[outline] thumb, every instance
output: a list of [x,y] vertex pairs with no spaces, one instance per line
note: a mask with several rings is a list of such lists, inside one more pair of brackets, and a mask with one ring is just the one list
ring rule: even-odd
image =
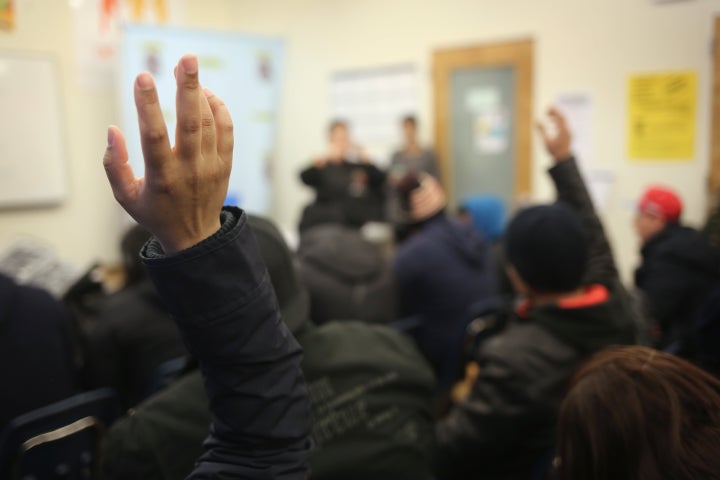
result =
[[118,127],[112,125],[108,127],[108,144],[103,159],[103,163],[106,173],[109,182],[116,200],[127,210],[127,206],[133,202],[137,196],[137,188],[138,182],[128,161],[128,154],[125,139],[122,133]]

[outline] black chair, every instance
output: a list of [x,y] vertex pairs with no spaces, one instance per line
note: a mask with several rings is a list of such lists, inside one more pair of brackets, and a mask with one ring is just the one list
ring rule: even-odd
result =
[[22,415],[10,422],[0,435],[0,479],[47,480],[53,479],[74,480],[96,478],[100,444],[108,427],[118,416],[119,411],[115,392],[111,389],[106,388],[77,395]]
[[456,328],[455,335],[455,344],[459,347],[448,351],[442,368],[438,374],[437,384],[440,392],[448,392],[458,380],[462,380],[465,373],[465,366],[469,360],[473,359],[476,350],[483,341],[496,334],[504,328],[507,316],[504,312],[504,308],[508,305],[507,299],[501,296],[496,295],[477,302],[469,307],[463,320]]
[[153,372],[149,385],[146,391],[145,397],[146,399],[164,389],[170,385],[184,373],[186,372],[189,365],[189,358],[186,356],[182,356],[164,362],[157,367]]

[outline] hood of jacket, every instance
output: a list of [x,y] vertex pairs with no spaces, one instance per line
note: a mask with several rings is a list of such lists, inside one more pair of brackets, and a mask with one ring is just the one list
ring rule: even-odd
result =
[[299,259],[305,265],[310,265],[323,271],[342,281],[349,282],[360,282],[369,280],[380,274],[385,267],[385,262],[378,246],[370,242],[363,237],[360,231],[338,225],[323,225],[315,227],[303,234],[298,252]]
[[635,324],[633,320],[633,313],[629,299],[618,284],[617,288],[611,288],[607,300],[602,302],[586,306],[572,308],[564,308],[556,304],[535,306],[530,309],[528,316],[529,320],[545,329],[567,344],[586,354],[594,352],[611,345],[626,344],[633,344],[635,340]]
[[[428,241],[435,242],[448,246],[454,250],[471,264],[479,266],[484,266],[487,262],[487,257],[490,250],[490,246],[481,235],[472,225],[466,225],[442,213],[425,222],[419,235]],[[412,237],[409,241],[413,241]]]
[[643,246],[641,253],[644,260],[657,256],[664,256],[673,260],[694,270],[707,272],[714,275],[720,275],[720,254],[712,247],[704,236],[694,229],[677,224],[670,224]]

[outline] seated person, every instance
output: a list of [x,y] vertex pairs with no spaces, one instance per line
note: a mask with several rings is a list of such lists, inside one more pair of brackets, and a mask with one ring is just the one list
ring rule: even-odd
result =
[[620,480],[653,479],[690,480],[720,478],[720,381],[692,364],[678,357],[644,347],[609,348],[596,355],[576,373],[560,411],[554,478],[558,480]]
[[659,325],[659,334],[655,344],[661,348],[668,348],[674,343],[674,352],[691,358],[695,352],[691,337],[695,313],[714,286],[720,284],[720,254],[699,231],[681,225],[682,202],[675,192],[665,187],[652,187],[647,190],[639,201],[635,225],[636,231],[642,243],[642,262],[635,273],[635,284],[643,295],[649,316]]
[[410,198],[401,202],[408,205],[413,233],[398,247],[393,267],[398,293],[400,317],[416,317],[421,324],[411,332],[423,354],[439,375],[443,371],[449,354],[457,345],[468,319],[469,309],[472,305],[497,294],[496,271],[490,246],[472,226],[465,225],[448,216],[445,211],[445,196],[437,181],[429,176],[423,176],[421,181],[409,177],[401,184],[402,194]]
[[360,231],[339,225],[324,225],[315,227],[305,232],[301,237],[298,251],[299,273],[303,284],[310,294],[311,317],[316,324],[320,325],[332,320],[357,320],[372,323],[390,323],[396,319],[395,294],[391,268],[379,246],[365,239]]
[[52,298],[48,292],[34,287],[19,285],[7,276],[0,274],[0,363],[3,367],[0,374],[0,383],[4,386],[0,391],[0,431],[17,416],[69,397],[76,393],[76,376],[75,353],[70,316],[62,304]]
[[337,120],[332,122],[329,128],[329,152],[315,161],[313,165],[302,171],[300,177],[303,183],[314,189],[316,196],[315,201],[306,207],[303,212],[299,228],[301,233],[315,226],[330,223],[358,228],[368,222],[384,220],[384,192],[385,174],[372,164],[363,151],[351,143],[348,125],[342,121]]
[[105,299],[95,319],[86,326],[84,342],[85,352],[85,388],[114,387],[125,408],[131,408],[146,397],[155,372],[160,365],[169,360],[188,355],[174,322],[163,305],[154,286],[146,274],[138,254],[141,248],[150,238],[150,234],[138,225],[126,231],[121,243],[124,268],[126,275],[126,284],[123,289]]
[[500,243],[506,227],[505,210],[505,206],[501,198],[495,195],[486,194],[484,195],[475,195],[463,199],[459,208],[459,217],[465,223],[471,224],[485,239],[494,244]]
[[571,138],[563,117],[553,108],[549,116],[557,125],[557,136],[551,137],[541,130],[548,150],[556,164],[549,170],[561,203],[528,208],[515,216],[505,233],[505,246],[509,275],[516,289],[526,299],[506,321],[507,325],[503,331],[479,344],[473,355],[477,368],[466,399],[458,399],[437,427],[438,453],[436,471],[437,479],[527,479],[536,464],[554,445],[556,419],[565,388],[576,368],[594,352],[612,344],[631,344],[635,339],[635,325],[632,310],[619,278],[609,244],[570,150]]
[[474,226],[486,240],[491,243],[493,251],[501,294],[506,295],[514,294],[511,283],[505,271],[505,262],[502,238],[506,227],[506,218],[505,205],[500,197],[490,194],[469,196],[463,199],[458,209],[458,217],[461,222]]
[[246,216],[239,208],[223,208],[233,159],[233,124],[224,102],[199,84],[197,56],[184,55],[176,68],[177,93],[176,98],[177,123],[174,148],[172,148],[152,75],[143,72],[137,77],[134,89],[146,175],[137,179],[131,168],[124,136],[116,126],[108,128],[108,143],[103,162],[115,198],[136,221],[155,236],[142,250],[143,261],[160,297],[177,323],[190,353],[199,361],[213,421],[202,453],[188,479],[226,478],[296,480],[307,479],[310,450],[311,414],[309,399],[301,368],[302,350],[280,317],[275,295]]
[[[295,275],[292,256],[278,230],[268,221],[250,216],[249,220],[276,294],[282,317],[305,351],[302,367],[308,387],[314,419],[314,451],[310,461],[313,480],[356,479],[420,480],[432,477],[430,461],[434,432],[432,415],[433,375],[411,341],[390,328],[355,322],[335,322],[318,327],[309,320],[308,296]],[[133,415],[116,422],[110,429],[104,449],[102,468],[105,480],[135,478],[184,479],[192,470],[194,461],[202,452],[202,441],[209,433],[210,415],[200,372],[196,370],[139,406]]]

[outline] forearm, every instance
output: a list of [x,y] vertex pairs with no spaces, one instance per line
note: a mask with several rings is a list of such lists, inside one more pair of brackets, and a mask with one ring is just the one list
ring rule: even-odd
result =
[[586,275],[586,282],[596,282],[607,283],[616,280],[618,276],[611,247],[600,219],[596,212],[588,190],[577,166],[575,159],[571,158],[559,161],[549,171],[557,192],[558,199],[574,208],[580,217],[589,240],[589,266]]
[[193,478],[208,478],[221,467],[239,478],[302,479],[305,475],[309,450],[310,411],[300,365],[301,349],[280,319],[273,290],[245,215],[234,209],[224,213],[223,226],[217,234],[194,247],[169,257],[163,257],[156,243],[150,242],[143,252],[148,271],[169,311],[176,320],[189,350],[200,362],[213,419],[212,434],[205,445],[210,449],[199,461]]

